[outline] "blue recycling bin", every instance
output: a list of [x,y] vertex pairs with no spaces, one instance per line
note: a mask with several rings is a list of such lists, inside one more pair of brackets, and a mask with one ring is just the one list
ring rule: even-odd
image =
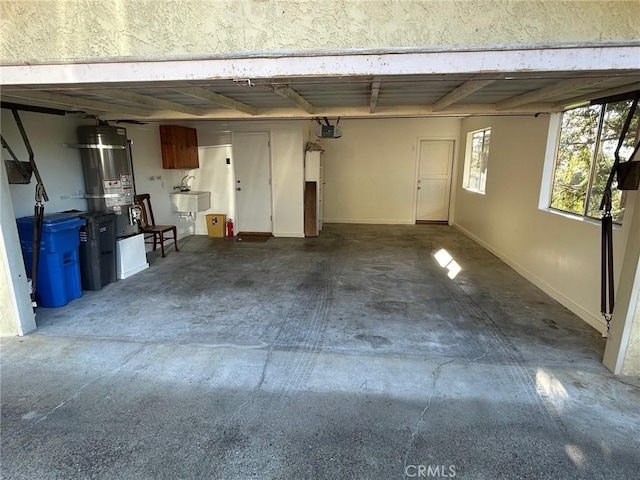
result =
[[[82,292],[79,261],[78,262],[79,229],[87,222],[76,215],[68,213],[45,214],[43,221],[36,287],[36,300],[41,307],[58,307],[68,304],[71,300],[82,297]],[[31,277],[33,254],[33,236],[34,216],[17,219],[18,230],[27,273]]]

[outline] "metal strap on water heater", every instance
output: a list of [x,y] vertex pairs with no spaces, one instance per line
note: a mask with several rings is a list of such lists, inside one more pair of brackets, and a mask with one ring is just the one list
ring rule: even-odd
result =
[[67,144],[65,143],[61,145],[65,148],[89,149],[110,150],[125,150],[128,146],[120,145],[116,145],[94,144]]
[[121,193],[123,194],[115,193],[106,193],[104,194],[99,194],[101,195],[93,194],[85,194],[85,198],[92,199],[114,198],[119,198],[125,196],[129,196],[133,197],[134,195],[131,193]]

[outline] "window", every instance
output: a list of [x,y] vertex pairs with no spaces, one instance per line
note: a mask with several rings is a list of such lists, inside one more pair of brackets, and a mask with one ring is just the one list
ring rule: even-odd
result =
[[488,160],[491,129],[485,129],[480,131],[470,132],[467,136],[467,149],[465,157],[463,188],[475,192],[485,194]]
[[[614,153],[631,104],[631,100],[618,102],[577,108],[563,112],[557,147],[550,205],[551,208],[590,218],[601,218],[603,213],[598,210],[614,160]],[[639,108],[635,114],[620,152],[621,161],[628,160],[639,134],[640,122]],[[623,218],[626,198],[622,191],[617,190],[614,179],[612,195],[612,216],[615,222],[621,223]]]

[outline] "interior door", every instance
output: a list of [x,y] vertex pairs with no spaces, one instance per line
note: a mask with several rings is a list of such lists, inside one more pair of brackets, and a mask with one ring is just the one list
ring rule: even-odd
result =
[[421,140],[419,145],[417,191],[416,221],[425,221],[444,222],[448,221],[454,146],[454,141],[444,140]]
[[235,182],[237,218],[235,219],[237,232],[272,232],[272,216],[269,132],[239,132],[233,134],[233,159],[235,166]]

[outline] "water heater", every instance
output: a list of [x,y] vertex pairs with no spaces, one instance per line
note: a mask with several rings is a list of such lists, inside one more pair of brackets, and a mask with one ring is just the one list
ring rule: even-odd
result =
[[112,212],[116,214],[116,236],[120,238],[137,234],[139,230],[137,219],[139,210],[135,203],[132,166],[126,132],[124,128],[105,125],[79,127],[78,132],[85,182],[87,200],[90,211],[103,212]]

